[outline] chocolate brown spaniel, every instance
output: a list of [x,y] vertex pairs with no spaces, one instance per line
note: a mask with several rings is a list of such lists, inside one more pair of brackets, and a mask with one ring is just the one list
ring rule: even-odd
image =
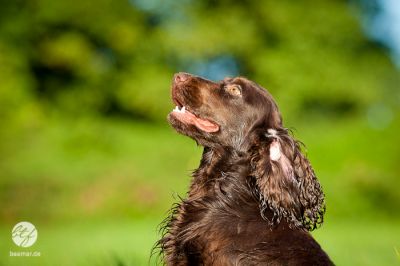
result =
[[185,73],[179,73],[174,76],[172,87],[172,99],[176,107],[168,116],[169,123],[180,133],[190,137],[204,148],[199,168],[195,170],[187,197],[175,206],[164,224],[163,237],[157,244],[162,255],[163,264],[171,265],[332,265],[330,259],[308,232],[322,224],[325,210],[324,194],[309,162],[301,151],[301,146],[283,126],[278,107],[270,94],[256,83],[241,77],[224,79],[218,83]]

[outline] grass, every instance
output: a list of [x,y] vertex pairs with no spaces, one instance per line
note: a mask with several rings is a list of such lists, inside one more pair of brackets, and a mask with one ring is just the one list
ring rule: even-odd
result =
[[[30,248],[19,248],[12,243],[10,235],[12,224],[2,225],[0,229],[1,240],[0,245],[1,255],[0,259],[1,265],[15,266],[20,265],[39,265],[43,266],[50,265],[68,266],[77,265],[122,265],[126,266],[155,265],[154,260],[149,263],[149,257],[151,249],[157,238],[157,225],[162,217],[152,219],[102,220],[86,220],[52,224],[36,223],[39,237],[36,243]],[[337,265],[365,266],[386,265],[399,265],[399,258],[395,250],[400,244],[400,230],[399,221],[389,221],[379,220],[362,222],[358,221],[349,221],[327,222],[324,226],[313,233],[316,238]],[[12,257],[8,256],[9,251],[22,251],[20,250],[41,251],[41,257]]]
[[[0,245],[0,248],[2,252],[1,261],[3,265],[61,265],[59,266],[79,265],[147,265],[149,260],[151,247],[156,242],[156,234],[157,220],[141,220],[133,219],[131,220],[104,220],[100,221],[86,220],[57,224],[53,224],[35,223],[38,233],[38,240],[32,247],[26,248],[17,247],[12,241],[10,235],[11,228],[3,225],[0,231],[3,240]],[[8,256],[8,252],[27,251],[40,251],[41,257],[12,257]]]
[[[34,126],[11,128],[2,137],[8,141],[0,143],[2,158],[0,164],[0,265],[147,265],[151,248],[157,238],[156,229],[174,200],[173,194],[185,195],[189,181],[190,171],[197,167],[202,151],[192,140],[174,133],[168,126],[112,120],[100,120],[82,117],[71,119],[47,119]],[[399,265],[400,229],[400,217],[395,213],[400,208],[396,185],[398,166],[396,159],[400,151],[396,134],[400,123],[394,123],[384,131],[376,131],[369,129],[362,120],[340,121],[340,127],[333,127],[330,121],[312,125],[302,124],[297,126],[296,136],[306,143],[309,151],[308,155],[324,188],[327,200],[327,211],[326,222],[322,228],[313,233],[337,265]],[[13,244],[10,237],[10,231],[15,224],[23,219],[36,225],[39,235],[37,243],[27,250],[42,252],[40,257],[10,257],[8,252],[22,250]]]
[[313,234],[335,263],[337,265],[358,265],[363,266],[386,265],[399,265],[400,263],[395,251],[395,247],[398,247],[400,243],[400,220],[393,221],[379,220],[368,220],[360,217],[360,220],[344,221],[327,221],[322,228],[318,230]]

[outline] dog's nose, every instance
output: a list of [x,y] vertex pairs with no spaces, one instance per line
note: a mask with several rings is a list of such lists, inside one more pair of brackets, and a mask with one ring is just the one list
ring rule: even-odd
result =
[[174,82],[176,83],[180,83],[186,81],[190,76],[189,74],[182,72],[178,72],[180,73],[176,73],[174,76]]

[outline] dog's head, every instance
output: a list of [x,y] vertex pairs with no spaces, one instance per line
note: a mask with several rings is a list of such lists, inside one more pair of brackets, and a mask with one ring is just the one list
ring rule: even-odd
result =
[[249,141],[250,134],[259,127],[268,128],[276,128],[280,126],[281,120],[278,109],[271,95],[264,89],[253,82],[241,77],[235,78],[228,78],[218,82],[214,82],[185,73],[179,73],[174,76],[172,87],[172,99],[176,106],[174,110],[169,114],[169,120],[171,124],[177,131],[194,139],[200,144],[207,147],[223,146],[243,150]]
[[177,73],[174,77],[172,87],[172,98],[176,107],[168,116],[169,122],[179,132],[192,138],[205,147],[212,149],[217,148],[232,149],[250,157],[251,176],[254,182],[249,182],[250,186],[260,203],[261,212],[262,216],[267,209],[274,212],[273,218],[263,217],[273,222],[279,222],[283,217],[296,226],[311,230],[321,223],[325,209],[324,198],[321,187],[308,160],[301,152],[300,144],[289,133],[283,126],[279,110],[271,95],[264,88],[249,80],[241,77],[233,78],[227,78],[219,82],[214,82],[185,73]]

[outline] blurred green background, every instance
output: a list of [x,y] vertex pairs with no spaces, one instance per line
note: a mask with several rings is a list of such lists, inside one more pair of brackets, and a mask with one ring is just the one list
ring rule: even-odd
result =
[[[326,193],[327,211],[325,224],[313,234],[337,265],[400,265],[400,115],[400,75],[383,44],[370,39],[363,29],[366,16],[372,8],[360,1],[331,0],[327,1],[270,1],[116,0],[79,1],[29,0],[0,1],[0,265],[153,265],[155,260],[149,260],[151,247],[158,238],[157,227],[178,195],[184,196],[190,179],[190,172],[198,166],[201,150],[193,141],[175,133],[166,122],[166,116],[173,107],[170,98],[170,83],[174,72],[183,71],[218,79],[228,76],[244,75],[265,87],[273,94],[280,107],[286,126],[294,129],[296,137],[306,144],[309,157]],[[30,248],[19,248],[11,241],[11,228],[20,221],[30,221],[38,230],[38,241]],[[40,251],[41,257],[9,257],[9,251]]]

